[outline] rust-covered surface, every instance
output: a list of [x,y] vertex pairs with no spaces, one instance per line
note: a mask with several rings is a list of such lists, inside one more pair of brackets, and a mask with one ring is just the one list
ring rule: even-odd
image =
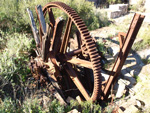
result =
[[[37,47],[36,53],[37,55],[36,57],[31,59],[31,66],[32,73],[35,79],[39,81],[41,85],[47,85],[51,83],[61,96],[60,100],[64,99],[64,103],[68,95],[74,97],[80,95],[83,99],[87,100],[91,100],[93,101],[106,99],[110,93],[110,88],[117,78],[129,52],[144,18],[145,17],[139,14],[135,14],[135,15],[131,23],[131,25],[127,34],[123,33],[119,33],[120,47],[120,52],[117,59],[115,63],[111,74],[108,81],[102,81],[101,70],[101,55],[97,48],[95,41],[90,35],[88,30],[85,24],[75,11],[71,8],[65,4],[61,2],[50,2],[42,8],[40,6],[36,7],[36,14],[37,12],[40,28],[39,26],[39,31],[37,34],[37,29],[32,17],[31,19],[31,25]],[[67,15],[67,19],[65,20],[60,16],[55,19],[53,12],[53,9],[57,8],[63,12]],[[32,16],[31,12],[32,11],[28,10],[30,18]],[[73,35],[74,33],[75,37],[71,38]],[[76,28],[75,30],[72,28]]]

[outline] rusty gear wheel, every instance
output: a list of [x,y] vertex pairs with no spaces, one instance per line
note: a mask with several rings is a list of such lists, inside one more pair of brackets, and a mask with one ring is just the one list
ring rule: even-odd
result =
[[[94,101],[98,99],[100,97],[101,89],[101,66],[100,59],[101,57],[97,51],[97,49],[94,41],[93,41],[85,24],[75,11],[71,8],[65,4],[60,2],[51,2],[49,3],[43,7],[43,13],[45,17],[45,21],[47,19],[46,15],[48,15],[48,19],[49,19],[48,25],[52,28],[51,29],[49,36],[53,38],[49,39],[50,43],[49,48],[48,46],[49,51],[45,58],[43,60],[43,65],[47,64],[49,66],[47,69],[50,74],[51,75],[55,75],[56,78],[68,78],[63,76],[69,75],[72,80],[83,96],[86,100],[90,100]],[[87,68],[93,71],[93,82],[94,80],[92,87],[93,87],[91,92],[87,91],[88,87],[85,88],[85,86],[81,79],[80,79],[82,75],[81,75],[80,71],[78,71],[80,67],[83,68]],[[55,18],[53,14],[53,10],[54,10],[57,9],[61,10],[66,14],[68,18],[67,22],[63,22],[65,21],[60,17],[55,20]],[[73,30],[72,29],[74,25],[76,27],[76,31],[75,33],[77,38],[76,41],[76,48],[73,44],[74,49],[72,51],[71,46],[71,39]],[[44,34],[41,29],[40,27],[40,38],[41,42],[40,46],[42,51],[42,38]],[[85,80],[87,80],[88,76],[91,76],[86,72],[85,76]],[[66,24],[66,28],[64,31],[64,24]],[[89,81],[85,81],[83,82],[87,82]],[[85,84],[89,84],[91,83],[87,83]],[[63,36],[61,35],[64,34]],[[54,72],[51,71],[53,70]],[[70,82],[69,80],[68,83]]]

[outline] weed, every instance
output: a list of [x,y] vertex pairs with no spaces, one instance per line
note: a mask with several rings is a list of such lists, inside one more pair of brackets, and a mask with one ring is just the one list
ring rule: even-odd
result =
[[136,43],[133,45],[132,49],[136,51],[144,49],[150,47],[150,31],[149,33],[150,29],[150,26],[146,25],[147,26],[143,25],[142,25],[141,29],[140,29],[138,34],[137,37],[142,39],[143,40]]
[[107,2],[110,4],[121,3],[121,0],[108,0]]
[[[15,0],[11,0],[11,3],[10,0],[2,0],[0,6],[0,26],[3,30],[8,31],[10,31],[15,32],[13,31],[21,32],[25,30],[28,31],[26,30],[30,29],[29,27],[29,22],[30,20],[26,11],[27,8],[30,8],[33,12],[34,17],[36,17],[35,8],[35,6],[39,5],[39,4],[43,6],[49,2],[53,1],[57,1],[55,0],[44,0],[40,1],[34,0],[20,0],[22,1]],[[102,22],[107,19],[106,18],[105,16],[104,19],[101,19],[102,17],[102,15],[100,16],[97,14],[95,14],[93,9],[94,5],[95,4],[87,1],[79,0],[62,0],[60,1],[65,3],[74,9],[83,20],[90,30],[98,28],[101,26],[103,26],[107,23],[105,21],[104,23]],[[57,15],[62,15],[66,20],[66,17],[64,13],[60,10],[54,10],[55,17],[57,17]],[[11,10],[8,9],[11,7]],[[77,4],[79,5],[76,5]]]
[[148,59],[144,58],[143,60],[142,58],[142,62],[145,64],[149,64],[150,63],[150,59]]
[[134,11],[137,12],[137,11],[144,12],[145,10],[144,6],[145,4],[145,0],[138,0],[138,2],[136,4],[132,5],[129,6],[129,9]]
[[15,34],[6,35],[6,37],[5,37],[7,40],[6,44],[6,48],[2,49],[4,50],[0,52],[1,59],[0,60],[0,74],[5,77],[5,78],[10,80],[12,78],[18,75],[21,75],[23,79],[26,75],[28,71],[29,72],[27,67],[26,66],[25,62],[28,63],[25,61],[28,61],[28,53],[30,50],[31,46],[31,42],[32,40],[28,38],[26,34],[22,34],[14,33]]

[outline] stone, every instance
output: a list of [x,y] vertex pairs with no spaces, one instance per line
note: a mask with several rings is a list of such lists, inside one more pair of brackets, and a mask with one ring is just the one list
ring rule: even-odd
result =
[[125,86],[127,86],[123,83],[118,81],[119,86],[117,91],[116,96],[117,98],[121,98],[125,92]]
[[138,108],[137,108],[133,105],[132,105],[127,108],[126,109],[124,112],[125,113],[134,113],[138,112]]
[[145,0],[145,6],[144,6],[146,10],[146,12],[150,12],[150,5],[149,7],[150,3],[150,0]]
[[69,96],[66,100],[68,104],[69,103],[72,101],[74,101],[74,99],[73,98]]
[[145,59],[150,60],[150,48],[146,49],[145,49],[141,51],[137,51],[137,54],[143,59]]
[[57,99],[59,100],[60,104],[66,106],[67,104],[60,94],[56,91],[55,90],[54,95],[56,98]]
[[124,79],[130,81],[130,84],[127,86],[131,88],[132,87],[136,84],[136,81],[134,77],[133,79],[133,76],[129,74],[127,70],[126,69],[122,69],[124,70],[121,70],[122,76],[123,74]]
[[120,10],[121,11],[121,15],[123,15],[127,13],[128,11],[128,4],[112,4],[114,5],[109,5],[109,9],[116,10]]
[[108,13],[107,14],[108,18],[112,18],[112,19],[122,16],[120,15],[124,15],[127,14],[128,10],[128,4],[112,4],[114,5],[109,5],[109,9],[104,10]]
[[48,103],[49,101],[50,103],[50,98],[46,97],[48,96],[43,96],[42,101],[43,107],[46,108]]
[[108,18],[112,18],[113,19],[121,16],[121,10],[108,10],[107,13]]
[[138,0],[129,0],[129,4],[132,5],[134,5],[138,3],[140,1]]
[[79,110],[76,109],[74,109],[68,112],[69,113],[81,113],[77,111]]
[[81,105],[82,100],[83,101],[81,97],[79,95],[78,97],[77,95],[76,99]]

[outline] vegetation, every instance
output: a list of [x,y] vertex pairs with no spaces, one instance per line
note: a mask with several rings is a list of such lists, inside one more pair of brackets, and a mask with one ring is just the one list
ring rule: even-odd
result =
[[138,2],[136,4],[132,5],[129,6],[129,8],[130,10],[144,12],[145,11],[144,4],[145,4],[145,0],[138,0]]
[[[45,107],[43,104],[39,103],[39,99],[37,98],[30,97],[26,95],[26,90],[28,86],[27,76],[30,75],[30,70],[28,65],[30,56],[35,45],[33,41],[33,38],[30,33],[31,31],[29,24],[29,20],[28,15],[25,8],[30,8],[33,12],[35,18],[36,16],[34,7],[40,3],[43,7],[47,3],[53,1],[57,1],[55,0],[1,0],[0,7],[0,113],[44,113],[51,112],[58,113],[67,112],[73,109],[77,109],[81,112],[86,113],[92,112],[95,113],[102,112],[101,106],[91,102],[84,102],[80,104],[75,101],[72,101],[69,106],[65,106],[61,105],[56,99],[49,101]],[[109,25],[119,31],[126,32],[131,19],[130,17],[126,19],[123,23],[118,26],[117,24],[111,24],[106,16],[106,13],[102,10],[94,8],[94,4],[90,2],[82,0],[59,0],[65,3],[74,9],[79,15],[83,20],[90,30],[93,30],[97,28],[107,26]],[[142,43],[135,44],[134,48],[137,50],[150,46],[150,26],[145,26],[147,27],[142,28],[137,37],[143,37]],[[65,20],[67,16],[59,10],[54,10],[55,17],[61,14]],[[99,47],[98,49],[105,53],[106,51],[105,45],[102,43],[98,43]],[[120,3],[120,0],[108,0],[109,4]],[[140,2],[139,5],[134,8],[134,6],[130,9],[139,10],[137,8],[143,6],[143,2]],[[112,112],[114,106],[112,107],[107,107],[105,111],[108,112]],[[147,89],[142,92],[148,92],[149,94],[149,89]],[[148,64],[150,61],[143,59]],[[112,33],[107,35],[112,36]],[[141,86],[145,88],[145,85]],[[118,32],[114,33],[115,34]]]
[[[0,9],[0,27],[4,30],[15,32],[14,31],[20,32],[23,31],[28,31],[29,27],[29,20],[28,13],[27,15],[26,9],[29,8],[33,11],[34,17],[36,17],[35,10],[35,6],[39,5],[40,4],[43,6],[49,2],[53,1],[57,1],[55,0],[44,0],[40,1],[34,0],[30,1],[32,0],[27,1],[25,0],[17,1],[19,0],[1,0]],[[98,16],[99,14],[94,13],[94,4],[90,2],[81,0],[61,0],[61,2],[63,2],[67,4],[74,9],[76,10],[79,15],[84,21],[85,23],[88,27],[91,30],[101,27],[105,26],[105,24],[103,24],[103,20],[108,20],[106,17],[106,15],[103,15],[104,19],[103,19]],[[65,15],[59,10],[58,9],[56,13],[55,11],[55,16],[60,15]],[[11,10],[8,9],[11,7]],[[78,4],[80,5],[75,5]],[[84,13],[87,12],[89,13]],[[58,1],[60,0],[56,0]]]
[[[34,0],[1,0],[0,9],[0,112],[5,113],[44,113],[51,112],[58,113],[67,112],[75,108],[81,108],[81,112],[85,113],[90,112],[101,112],[101,108],[100,105],[96,105],[95,103],[87,102],[79,104],[77,102],[73,102],[68,106],[63,106],[56,100],[51,101],[47,104],[46,108],[39,102],[38,98],[34,98],[27,96],[28,91],[26,91],[28,88],[28,83],[27,76],[30,75],[30,70],[28,65],[31,52],[35,45],[33,41],[33,37],[30,34],[31,30],[29,24],[29,20],[28,15],[25,8],[30,8],[33,12],[34,17],[36,17],[34,6],[41,4],[43,7],[46,3],[57,0],[44,0],[40,1]],[[84,21],[87,26],[91,30],[108,25],[109,23],[105,13],[102,13],[94,8],[94,4],[90,2],[81,0],[60,0],[67,4],[75,10]],[[59,10],[54,11],[55,17],[62,15],[66,20],[66,15]]]
[[[65,106],[61,105],[60,104],[55,98],[53,101],[47,103],[47,107],[46,108],[41,106],[39,100],[36,98],[32,98],[28,99],[21,104],[22,103],[16,102],[15,102],[9,98],[5,98],[5,99],[2,103],[1,101],[0,108],[0,112],[3,113],[64,113],[64,112],[66,113],[72,110],[73,109],[80,107],[80,112],[85,113],[101,113],[101,109],[100,105],[93,104],[92,102],[85,102],[80,104],[74,101],[71,102],[69,106]],[[110,112],[110,109],[109,110]]]
[[150,29],[150,26],[148,25],[143,25],[140,30],[137,37],[141,38],[142,40],[134,44],[133,48],[135,51],[145,49],[143,48],[147,48],[150,47],[150,31],[149,33]]
[[121,0],[108,0],[107,2],[110,4],[121,3]]

